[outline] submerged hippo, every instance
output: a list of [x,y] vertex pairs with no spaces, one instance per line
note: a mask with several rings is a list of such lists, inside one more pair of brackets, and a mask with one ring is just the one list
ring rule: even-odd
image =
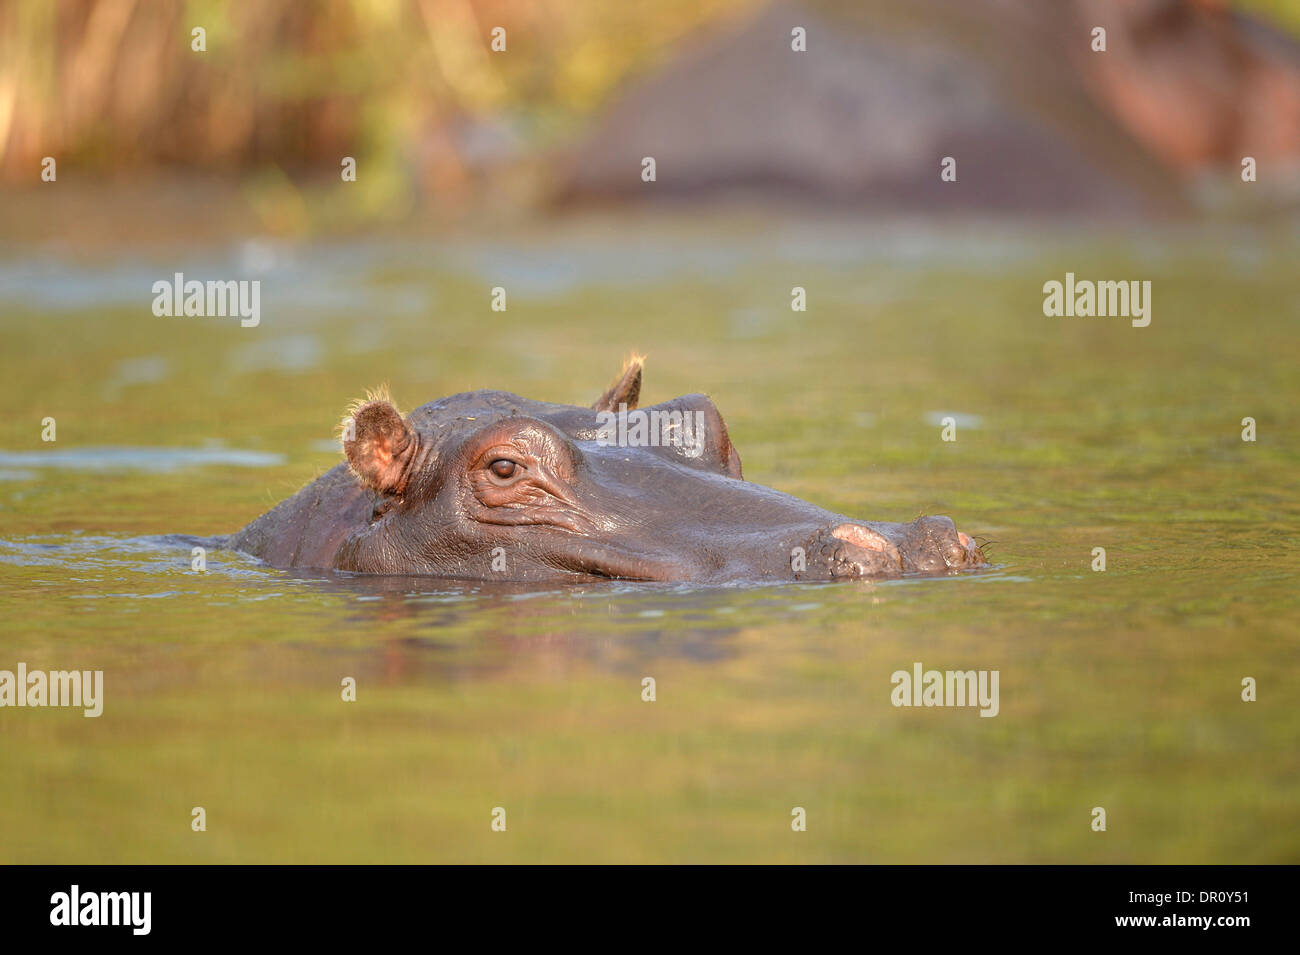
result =
[[708,396],[692,394],[637,411],[643,360],[634,357],[592,408],[537,402],[496,390],[459,394],[424,405],[404,418],[384,394],[356,403],[342,424],[345,461],[225,541],[278,567],[459,578],[534,581],[595,577],[648,581],[724,582],[897,576],[906,573],[942,574],[984,565],[981,550],[946,517],[923,517],[906,524],[861,521],[833,513],[784,493],[746,482],[722,417]]

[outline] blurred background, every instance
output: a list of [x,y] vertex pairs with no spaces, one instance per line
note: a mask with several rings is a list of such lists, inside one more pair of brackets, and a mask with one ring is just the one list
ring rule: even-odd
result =
[[[1295,408],[1300,407],[1300,5],[1292,0],[807,0],[320,0],[0,0],[0,667],[104,669],[105,715],[50,709],[0,712],[0,861],[1300,862],[1300,612]],[[647,354],[645,400],[708,391],[722,412],[749,479],[865,519],[904,521],[939,512],[988,545],[989,571],[945,579],[714,589],[588,582],[536,592],[446,581],[290,575],[219,550],[193,571],[190,537],[233,532],[340,461],[335,429],[347,403],[384,381],[403,410],[457,391],[496,387],[541,400],[590,404],[633,350]],[[919,661],[927,668],[1000,670],[1001,714],[892,707],[890,675]],[[1151,282],[1151,323],[1043,315],[1044,282],[1080,279]],[[153,282],[258,279],[262,321],[153,315]],[[508,809],[509,833],[489,830],[494,806]],[[358,679],[357,703],[338,699],[345,676]],[[793,806],[808,810],[807,832],[789,829]],[[208,809],[208,832],[189,829],[196,805]],[[641,701],[644,676],[658,679],[658,702]],[[1093,807],[1108,810],[1108,832],[1091,830]],[[1241,701],[1242,678],[1258,680],[1257,702]]]
[[[36,214],[25,202],[58,203],[38,178],[42,156],[57,157],[62,196],[83,224],[135,200],[143,209],[116,226],[156,236],[176,217],[165,209],[206,201],[204,228],[252,228],[287,237],[408,222],[430,224],[484,216],[515,218],[594,202],[749,197],[869,211],[1153,215],[1269,211],[1297,200],[1300,160],[1300,6],[1292,0],[1065,0],[1052,4],[996,0],[806,0],[669,0],[651,5],[574,0],[270,0],[260,3],[6,0],[0,7],[0,177],[6,185],[8,234],[29,214],[58,234],[71,212]],[[640,180],[640,159],[654,155],[661,170],[653,190]],[[937,164],[944,155],[959,158],[957,183],[940,183]],[[1238,189],[1243,156],[1259,164],[1255,187]],[[358,181],[340,189],[340,160],[355,157]],[[206,53],[190,48],[194,27],[206,30]],[[805,30],[806,54],[791,50],[795,27]],[[1092,50],[1095,26],[1106,29],[1106,52]],[[491,49],[497,27],[505,50]]]

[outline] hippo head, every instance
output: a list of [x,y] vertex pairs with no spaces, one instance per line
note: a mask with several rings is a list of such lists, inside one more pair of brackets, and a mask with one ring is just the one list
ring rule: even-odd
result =
[[372,493],[368,517],[343,537],[333,557],[334,568],[358,572],[489,579],[542,580],[583,576],[640,580],[714,582],[872,577],[955,572],[983,565],[981,550],[946,517],[923,517],[905,525],[862,521],[839,515],[778,491],[743,481],[740,460],[721,415],[708,396],[692,394],[639,410],[642,361],[630,360],[614,383],[591,408],[537,402],[496,390],[460,394],[424,405],[404,418],[384,395],[356,404],[344,420],[343,449],[354,478]]

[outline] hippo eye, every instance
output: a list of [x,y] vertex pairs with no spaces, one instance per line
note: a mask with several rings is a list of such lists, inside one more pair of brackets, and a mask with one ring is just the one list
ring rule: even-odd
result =
[[517,462],[507,459],[496,459],[489,466],[490,472],[496,477],[502,480],[508,480],[516,475],[518,468]]

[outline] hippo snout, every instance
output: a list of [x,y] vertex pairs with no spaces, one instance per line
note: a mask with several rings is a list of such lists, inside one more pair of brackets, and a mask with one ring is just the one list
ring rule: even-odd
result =
[[846,521],[818,531],[809,549],[809,554],[831,578],[897,576],[910,573],[938,574],[976,568],[986,564],[982,552],[969,536],[957,530],[950,518],[939,516],[924,516],[908,524],[875,524],[867,522]]

